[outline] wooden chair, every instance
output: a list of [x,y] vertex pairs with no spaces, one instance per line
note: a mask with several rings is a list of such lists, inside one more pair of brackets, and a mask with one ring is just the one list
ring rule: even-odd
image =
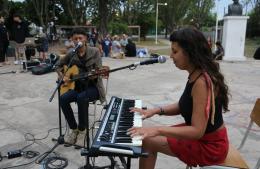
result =
[[[254,122],[255,123],[260,127],[260,99],[259,97],[256,101],[256,102],[250,115],[251,120],[250,121],[249,125],[248,126],[245,134],[238,149],[241,150],[244,145],[247,138]],[[257,163],[254,169],[259,169],[260,167],[260,158],[259,158]]]
[[[238,150],[232,145],[230,143],[229,148],[229,150],[227,156],[225,160],[222,164],[218,165],[206,166],[200,168],[202,169],[249,169],[248,165],[247,164],[240,154]],[[192,169],[192,167],[188,166],[187,165],[186,169]]]
[[238,149],[240,150],[243,147],[246,140],[251,129],[254,122],[260,127],[260,98],[258,98],[250,115],[251,120],[250,121],[249,125],[248,126],[245,134]]
[[[260,128],[260,99],[259,97],[256,101],[256,102],[250,115],[251,120],[248,126],[245,134],[237,151],[237,149],[235,147],[231,145],[230,146],[229,150],[228,155],[224,163],[220,165],[214,166],[207,166],[201,168],[205,169],[225,169],[240,168],[245,169],[249,168],[244,159],[243,159],[238,150],[239,150],[241,150],[244,145],[245,142],[252,127],[253,123],[256,123]],[[259,169],[260,167],[260,158],[259,158],[257,163],[254,169]],[[187,166],[186,169],[191,169],[191,167]]]

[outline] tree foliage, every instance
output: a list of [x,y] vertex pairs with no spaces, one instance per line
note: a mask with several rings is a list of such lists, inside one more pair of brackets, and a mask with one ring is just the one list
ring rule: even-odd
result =
[[[189,9],[189,7],[191,4],[191,0],[190,1],[176,0],[167,0],[167,6],[163,6],[159,7],[160,16],[162,16],[158,18],[161,18],[165,26],[166,30],[166,32],[171,32],[178,27],[176,26],[178,25],[183,25],[183,22]],[[163,2],[162,0],[161,2]]]
[[7,12],[8,8],[8,1],[6,0],[0,0],[0,11],[2,11]]
[[249,18],[247,26],[247,36],[251,37],[255,37],[256,36],[260,37],[260,1],[258,0],[256,0],[255,3],[255,7],[249,15],[250,18]]
[[[18,9],[17,5],[21,7],[20,9],[26,18],[39,25],[46,26],[48,22],[52,21],[56,18],[55,23],[61,25],[86,25],[91,24],[97,26],[99,32],[103,35],[110,33],[115,33],[115,26],[123,30],[124,25],[141,25],[141,34],[144,38],[150,30],[154,30],[155,28],[156,11],[157,3],[163,3],[167,2],[167,6],[158,5],[159,13],[158,30],[166,29],[166,34],[183,25],[195,24],[199,28],[207,26],[214,26],[215,20],[215,16],[211,10],[215,4],[215,0],[27,0],[23,3],[13,2],[11,3],[6,0],[0,0],[0,8],[8,10],[8,13],[12,9]],[[259,0],[241,0],[241,3],[245,6]]]
[[205,22],[209,17],[210,19],[211,15],[210,11],[214,6],[214,0],[192,0],[190,6],[189,4],[189,9],[187,15],[187,21],[189,21],[194,24],[196,25],[193,25],[199,28],[199,29],[204,26],[205,26]]

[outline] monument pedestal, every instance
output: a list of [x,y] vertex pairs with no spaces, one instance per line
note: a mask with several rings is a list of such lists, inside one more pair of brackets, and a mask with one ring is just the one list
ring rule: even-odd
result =
[[222,44],[225,51],[225,53],[223,59],[224,60],[232,61],[241,60],[246,60],[246,57],[244,56],[244,52],[246,33],[247,19],[250,17],[246,16],[226,16],[223,18],[224,20],[223,35],[222,40]]

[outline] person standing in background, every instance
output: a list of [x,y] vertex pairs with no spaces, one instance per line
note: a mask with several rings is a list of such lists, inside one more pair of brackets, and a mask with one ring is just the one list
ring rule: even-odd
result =
[[20,63],[18,62],[19,58],[22,58],[24,53],[24,48],[23,43],[25,42],[25,38],[29,36],[29,32],[28,25],[24,20],[22,20],[21,16],[17,13],[16,12],[13,16],[13,22],[11,30],[11,37],[16,43],[15,47],[16,49],[15,65],[16,64]]
[[40,43],[39,44],[37,47],[37,51],[39,52],[39,58],[43,61],[45,61],[47,59],[48,45],[48,40],[46,35],[43,31],[43,29],[44,28],[40,27],[39,32],[37,36],[40,39],[38,39]]
[[96,47],[96,45],[98,38],[98,34],[96,30],[97,29],[93,29],[91,35],[90,34],[90,39],[91,39],[94,47]]
[[111,50],[112,43],[110,37],[109,33],[103,40],[102,43],[102,48],[104,53],[104,57],[109,57]]
[[48,23],[47,33],[48,41],[52,44],[56,39],[57,41],[57,31],[54,21],[50,21],[52,22]]
[[6,54],[9,44],[9,38],[7,30],[5,25],[4,24],[5,20],[5,16],[3,12],[0,12],[0,66],[3,66],[4,65],[6,60],[5,57],[6,59]]

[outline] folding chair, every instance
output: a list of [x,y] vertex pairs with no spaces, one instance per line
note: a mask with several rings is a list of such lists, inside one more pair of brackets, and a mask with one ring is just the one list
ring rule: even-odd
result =
[[[251,118],[250,122],[248,126],[245,134],[238,149],[241,150],[244,145],[245,142],[252,127],[253,123],[256,123],[260,128],[260,98],[258,98],[250,115],[250,119]],[[255,167],[255,169],[259,169],[260,167],[260,158],[259,158],[257,163]]]

